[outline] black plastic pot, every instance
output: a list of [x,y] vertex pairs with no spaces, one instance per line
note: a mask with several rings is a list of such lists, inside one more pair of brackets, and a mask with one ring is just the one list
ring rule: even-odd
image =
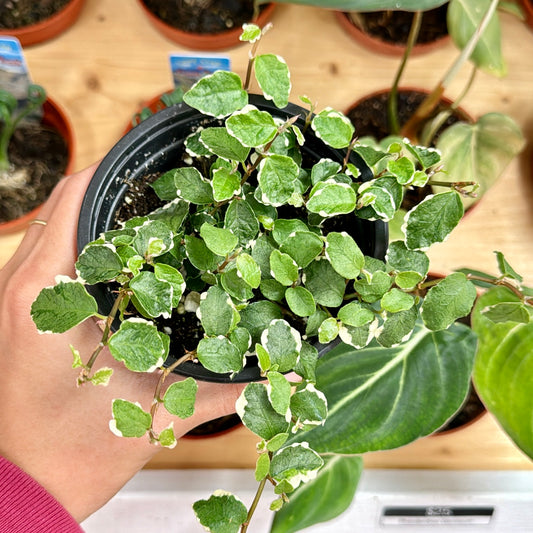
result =
[[[162,173],[181,164],[179,158],[185,138],[200,125],[207,126],[217,121],[181,103],[165,109],[153,115],[127,133],[109,152],[98,167],[89,185],[80,211],[77,242],[79,252],[88,243],[98,238],[101,233],[115,227],[115,216],[131,183],[150,173]],[[364,220],[353,216],[353,228],[346,229],[353,237],[366,255],[383,259],[388,245],[388,228],[385,222]],[[230,380],[229,375],[222,375],[211,372],[198,363],[186,362],[178,368],[177,373],[202,380],[220,382],[247,382],[262,379],[254,357],[249,357],[247,366]],[[291,103],[281,111],[271,102],[258,95],[250,95],[250,103],[277,116],[284,118],[300,115],[297,125],[303,126],[307,111]],[[311,135],[303,148],[303,153],[317,159],[327,157],[341,162],[344,156],[342,152],[326,146],[321,140]],[[97,300],[101,314],[107,314],[110,310],[114,299],[109,287],[102,284],[89,287],[90,292]],[[373,178],[370,169],[357,154],[353,154],[352,161],[360,170],[363,181]],[[321,356],[338,344],[339,340],[327,345],[315,344]],[[177,359],[173,357],[171,343],[171,353],[168,359],[168,365]]]

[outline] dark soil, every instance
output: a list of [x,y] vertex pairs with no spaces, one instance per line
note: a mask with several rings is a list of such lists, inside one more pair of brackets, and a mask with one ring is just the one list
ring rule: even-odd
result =
[[254,0],[179,0],[173,3],[166,0],[142,0],[146,7],[156,16],[169,25],[187,32],[206,34],[218,33],[240,27],[254,18]]
[[41,204],[47,199],[55,185],[64,175],[68,162],[69,153],[65,140],[57,131],[43,126],[29,124],[18,127],[11,140],[8,151],[11,164],[16,168],[28,168],[30,178],[22,187],[10,188],[0,186],[0,222],[4,222],[19,218]]
[[52,16],[63,8],[70,0],[4,0],[0,2],[0,28],[5,28],[14,29],[38,23]]
[[[413,13],[404,11],[378,11],[376,12],[359,12],[356,17],[350,16],[354,24],[366,33],[378,39],[389,43],[406,45],[413,18]],[[433,42],[447,35],[447,25],[446,21],[447,9],[447,4],[437,8],[423,12],[422,21],[417,43],[422,44]]]

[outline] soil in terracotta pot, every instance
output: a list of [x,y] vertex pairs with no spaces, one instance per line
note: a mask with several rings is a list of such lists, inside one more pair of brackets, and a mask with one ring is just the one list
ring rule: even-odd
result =
[[17,169],[27,169],[27,177],[15,180],[15,186],[12,180],[9,185],[3,183],[0,177],[0,222],[5,222],[19,218],[41,204],[47,199],[55,185],[64,175],[68,162],[68,148],[64,139],[58,132],[50,128],[39,125],[28,124],[19,126],[11,139],[8,151],[10,162]]
[[175,2],[168,2],[168,0],[142,0],[146,7],[164,22],[171,26],[187,32],[206,34],[213,34],[240,27],[254,18],[254,0],[182,0]]
[[38,23],[52,16],[63,8],[71,0],[5,0],[0,3],[0,28],[14,29]]
[[[352,22],[364,32],[380,40],[395,44],[406,44],[413,17],[413,13],[404,11],[378,11],[374,12],[359,12],[355,15],[350,15]],[[447,35],[447,25],[446,21],[447,11],[447,4],[423,13],[420,31],[417,41],[418,45],[433,42]]]

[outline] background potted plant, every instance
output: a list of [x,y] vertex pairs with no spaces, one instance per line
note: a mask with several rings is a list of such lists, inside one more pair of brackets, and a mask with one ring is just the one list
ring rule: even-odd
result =
[[70,27],[77,20],[85,0],[60,0],[41,2],[34,2],[26,0],[19,0],[15,2],[4,2],[0,8],[0,32],[17,37],[23,46],[28,46],[40,43],[55,37]]
[[[56,286],[43,289],[31,308],[38,330],[62,332],[93,316],[104,321],[101,344],[133,371],[155,371],[161,375],[152,406],[143,407],[130,398],[113,401],[111,428],[123,437],[145,437],[168,447],[176,444],[171,427],[155,434],[152,423],[160,407],[184,418],[191,413],[196,387],[192,372],[220,381],[264,379],[250,382],[236,406],[242,420],[260,439],[256,476],[259,496],[268,484],[274,485],[273,509],[285,508],[274,527],[297,523],[296,529],[329,518],[351,500],[361,468],[361,451],[398,446],[437,430],[460,406],[468,390],[477,342],[472,330],[454,322],[470,312],[477,290],[464,272],[425,285],[430,263],[424,249],[445,239],[463,215],[463,204],[454,188],[421,201],[406,217],[404,239],[385,245],[367,234],[378,235],[400,206],[405,187],[419,187],[434,179],[441,162],[437,151],[402,141],[380,151],[357,143],[353,126],[342,114],[327,108],[319,113],[288,106],[290,80],[285,62],[272,54],[255,55],[255,46],[244,85],[234,73],[220,72],[201,80],[184,96],[187,106],[167,108],[137,126],[170,139],[169,129],[186,114],[200,117],[185,138],[187,161],[171,169],[159,167],[155,150],[145,150],[144,175],[156,172],[153,189],[166,204],[124,218],[124,225],[114,226],[116,207],[131,203],[131,180],[137,169],[118,159],[105,162],[111,181],[120,185],[114,207],[102,215],[101,230],[81,251],[77,264],[78,280],[60,280]],[[194,506],[201,523],[212,531],[246,531],[257,501],[248,509],[233,495],[217,493]],[[169,359],[171,327],[162,321],[175,309],[200,321],[203,329],[193,348]],[[80,368],[79,382],[105,383],[111,376],[110,369],[94,367],[101,347],[90,354],[80,354],[73,348],[74,364]],[[501,255],[502,278],[483,278],[513,290],[513,307],[524,320],[530,302]],[[100,285],[112,304],[100,308],[85,286]],[[273,103],[246,94],[253,70],[261,90]],[[347,216],[364,224],[353,236],[337,224]],[[174,368],[189,376],[164,390],[164,379]],[[507,301],[482,318],[509,317]],[[303,502],[307,490],[321,492],[320,504],[311,496],[312,513]],[[260,37],[260,28],[249,26],[243,38],[254,42]],[[329,484],[333,491],[324,487],[342,471],[351,481]],[[383,163],[380,173],[371,172],[364,160]],[[293,370],[303,379],[299,384],[289,381],[285,372]],[[135,128],[112,151],[123,152]],[[158,154],[166,159],[179,148],[172,145]],[[321,344],[328,346],[329,354],[318,360]],[[429,288],[422,303],[418,292]],[[295,492],[301,482],[315,479]],[[138,316],[131,318],[131,302]],[[310,344],[315,335],[320,344]]]
[[[47,96],[43,88],[37,85],[29,85],[28,97],[21,109],[16,98],[9,92],[0,90],[0,118],[2,123],[0,133],[0,233],[10,233],[22,229],[35,217],[40,205],[48,196],[55,185],[64,175],[73,171],[74,137],[70,122],[59,106]],[[38,120],[25,121],[31,113],[42,111],[42,118]],[[31,135],[32,143],[27,142]]]

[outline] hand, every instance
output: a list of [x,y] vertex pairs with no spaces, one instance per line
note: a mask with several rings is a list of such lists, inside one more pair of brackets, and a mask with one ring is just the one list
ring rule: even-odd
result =
[[[43,287],[53,285],[55,276],[60,274],[75,277],[77,219],[84,193],[96,167],[94,166],[61,181],[40,211],[39,219],[47,221],[47,225],[31,225],[17,251],[0,273],[0,454],[20,467],[40,483],[80,522],[108,501],[161,448],[150,444],[147,437],[136,439],[120,438],[111,433],[108,424],[111,417],[111,403],[116,397],[138,402],[149,412],[159,374],[135,374],[114,360],[106,349],[99,357],[98,366],[109,366],[115,370],[108,387],[96,387],[88,383],[78,388],[75,381],[80,370],[71,368],[72,355],[68,344],[74,345],[86,359],[101,339],[101,331],[95,321],[88,320],[63,335],[39,334],[30,317],[31,304]],[[203,422],[234,412],[234,404],[244,385],[199,383],[195,415],[183,421],[159,408],[155,425],[157,432],[173,421],[177,438]],[[165,382],[165,386],[181,378],[172,373]]]

